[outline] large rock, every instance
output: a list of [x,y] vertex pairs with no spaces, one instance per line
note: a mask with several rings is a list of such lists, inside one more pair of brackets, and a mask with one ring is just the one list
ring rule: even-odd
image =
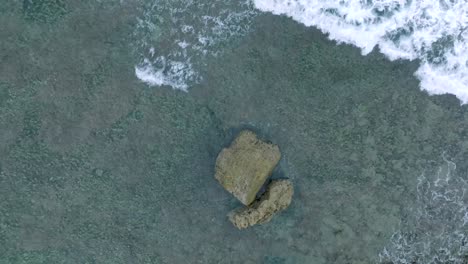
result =
[[258,192],[266,180],[271,174],[280,159],[281,155],[278,146],[261,141],[252,131],[243,130],[234,141],[229,148],[226,148],[221,151],[216,161],[215,173],[215,177],[227,191],[231,193],[245,205],[251,204],[255,199]]
[[257,201],[251,206],[233,210],[228,216],[230,221],[239,229],[243,229],[253,225],[269,222],[276,213],[283,210],[289,206],[291,202],[293,194],[293,184],[288,180],[275,180],[268,185],[267,190],[262,196],[259,201]]

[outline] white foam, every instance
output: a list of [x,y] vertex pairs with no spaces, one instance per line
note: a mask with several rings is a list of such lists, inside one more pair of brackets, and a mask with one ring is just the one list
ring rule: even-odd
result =
[[182,62],[176,61],[168,61],[163,57],[158,57],[155,61],[159,61],[160,68],[156,68],[154,60],[153,63],[147,59],[144,60],[144,62],[137,66],[135,66],[135,73],[137,77],[142,81],[151,86],[164,86],[162,85],[170,86],[175,89],[178,89],[186,92],[188,88],[186,81],[196,76],[189,61]]
[[415,75],[421,80],[421,88],[432,94],[442,94],[449,93],[454,94],[464,103],[468,103],[468,31],[468,0],[310,0],[254,0],[255,7],[260,10],[279,15],[286,15],[308,26],[314,26],[328,34],[330,39],[351,44],[361,48],[363,55],[369,54],[376,46],[391,60],[400,59],[421,59],[421,66]]
[[192,84],[201,80],[198,67],[202,64],[205,56],[210,55],[215,56],[221,51],[220,44],[230,41],[233,37],[245,34],[249,29],[251,19],[258,11],[253,8],[249,0],[232,2],[223,0],[203,1],[183,0],[179,1],[169,0],[154,0],[145,7],[142,17],[138,19],[135,35],[137,42],[137,52],[141,62],[135,68],[136,77],[152,86],[158,86],[167,85],[180,90],[187,91]]
[[388,245],[379,253],[380,263],[413,263],[417,259],[419,263],[435,264],[440,263],[447,263],[460,264],[465,263],[465,257],[468,252],[468,235],[467,231],[468,215],[468,182],[456,173],[456,165],[443,156],[445,163],[434,173],[424,174],[419,177],[415,193],[416,200],[406,211],[399,230],[393,234]]
[[179,42],[178,43],[179,47],[182,47],[180,48],[185,49],[189,46],[191,45],[187,42],[185,41],[181,41]]

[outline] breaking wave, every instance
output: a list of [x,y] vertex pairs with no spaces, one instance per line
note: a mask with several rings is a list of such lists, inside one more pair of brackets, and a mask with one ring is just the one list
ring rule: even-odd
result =
[[360,48],[365,56],[376,47],[391,60],[400,59],[414,60],[419,59],[421,63],[419,68],[415,74],[421,81],[421,88],[432,94],[441,94],[450,93],[455,95],[464,103],[468,103],[468,0],[254,0],[255,7],[263,11],[286,15],[308,26],[314,26],[327,33],[330,38],[338,42],[352,44]]

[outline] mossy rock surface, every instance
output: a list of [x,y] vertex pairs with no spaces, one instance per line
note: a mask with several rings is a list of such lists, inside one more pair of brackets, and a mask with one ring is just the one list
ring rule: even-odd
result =
[[254,201],[257,194],[266,180],[271,174],[279,161],[281,157],[279,147],[273,144],[262,141],[252,131],[243,130],[234,141],[229,148],[226,148],[221,151],[216,161],[215,177],[225,189],[231,193],[240,201],[245,205],[249,205]]
[[261,224],[269,222],[275,214],[287,208],[291,203],[294,191],[291,180],[282,180],[276,180],[271,182],[268,186],[267,190],[258,201],[254,203],[249,207],[239,208],[232,211],[228,216],[230,221],[239,229],[243,229],[257,224]]

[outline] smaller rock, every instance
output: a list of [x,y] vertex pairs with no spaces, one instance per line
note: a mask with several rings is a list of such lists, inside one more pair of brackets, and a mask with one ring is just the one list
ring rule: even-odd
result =
[[275,214],[287,208],[291,202],[293,194],[293,186],[290,180],[274,180],[269,184],[265,193],[261,196],[260,200],[255,202],[249,207],[245,207],[233,210],[228,216],[230,221],[239,229],[243,229],[254,225],[269,222]]

